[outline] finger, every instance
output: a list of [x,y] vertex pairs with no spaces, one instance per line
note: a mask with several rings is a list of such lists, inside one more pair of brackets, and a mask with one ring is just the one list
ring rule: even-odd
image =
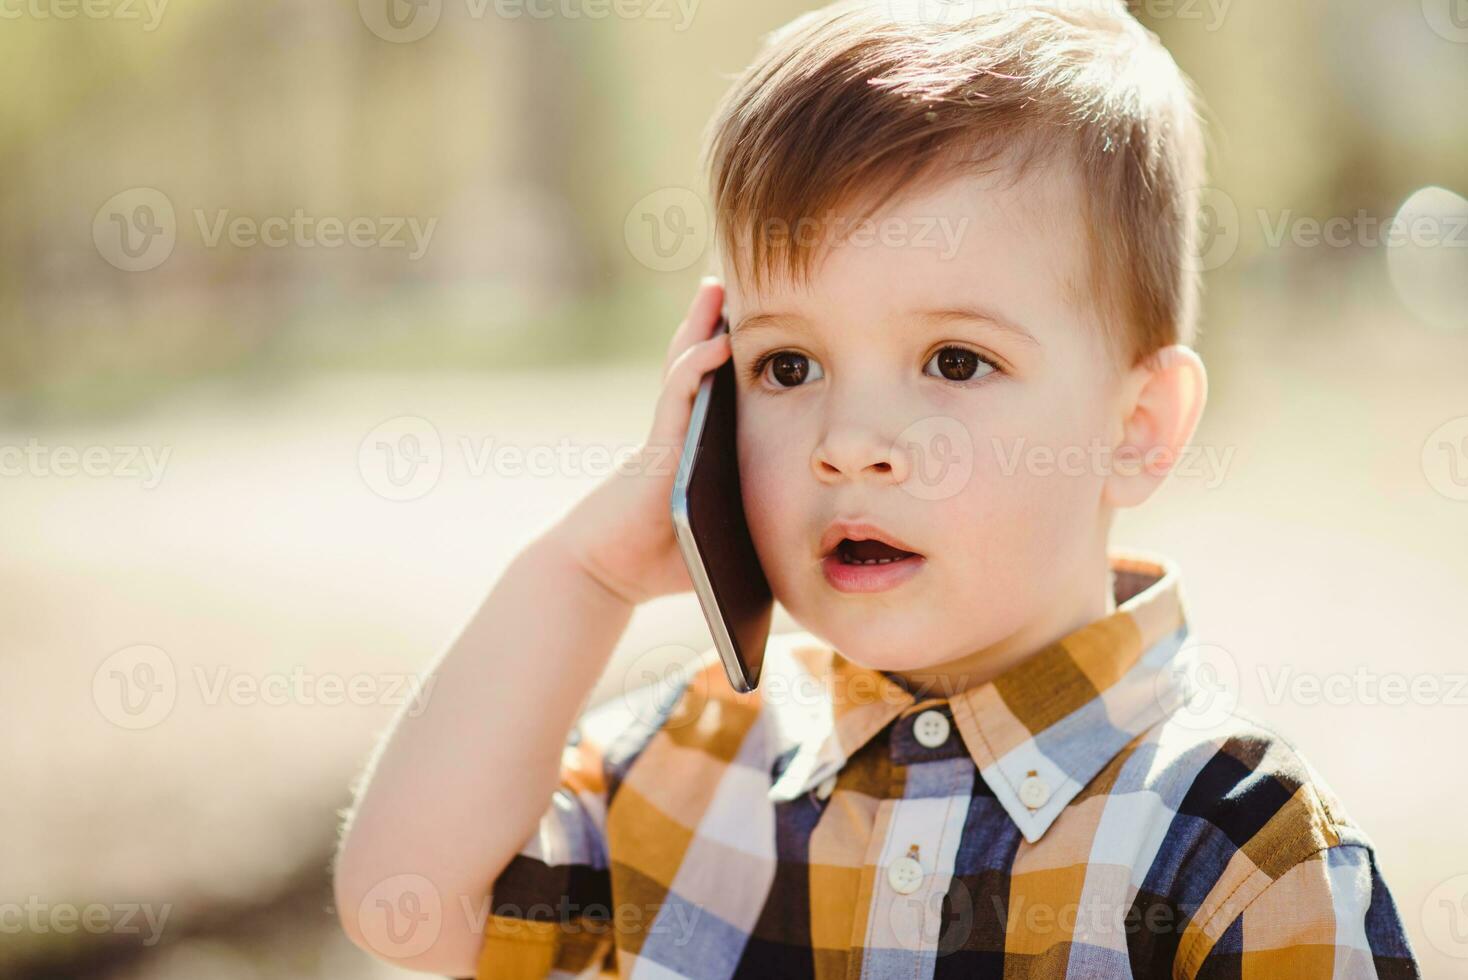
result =
[[685,317],[676,329],[670,341],[665,360],[665,376],[675,361],[692,345],[711,336],[724,302],[724,290],[721,282],[715,276],[706,276],[701,281]]
[[649,438],[651,444],[681,448],[687,436],[693,403],[705,374],[719,367],[731,355],[727,334],[721,334],[713,338],[695,343],[681,354],[671,367],[656,406],[653,428]]
[[715,276],[706,276],[701,281],[684,319],[676,329],[670,341],[665,361],[665,377],[679,356],[693,345],[708,338],[717,322],[724,303],[724,291],[722,283]]

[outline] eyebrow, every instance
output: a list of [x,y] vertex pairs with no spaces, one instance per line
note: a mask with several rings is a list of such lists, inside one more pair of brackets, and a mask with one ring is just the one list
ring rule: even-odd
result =
[[[1001,331],[1019,341],[1038,348],[1043,346],[1035,336],[1019,324],[991,311],[976,307],[951,307],[939,309],[909,311],[903,316],[938,323],[964,321],[980,323]],[[797,314],[769,313],[756,313],[743,318],[731,329],[730,333],[751,331],[783,324],[794,325],[807,323],[806,319]]]

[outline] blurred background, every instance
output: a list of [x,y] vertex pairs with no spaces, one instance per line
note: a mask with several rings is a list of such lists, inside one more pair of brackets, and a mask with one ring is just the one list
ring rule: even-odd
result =
[[[787,0],[289,0],[0,0],[0,614],[4,621],[0,777],[0,976],[26,978],[406,978],[350,945],[337,928],[328,871],[340,813],[379,733],[422,690],[422,670],[455,636],[511,556],[647,434],[666,343],[711,255],[698,145],[711,108],[767,32],[809,7]],[[1274,723],[1304,751],[1370,834],[1428,977],[1468,976],[1468,846],[1463,837],[1463,733],[1468,730],[1468,251],[1468,5],[1462,0],[1147,0],[1131,4],[1198,83],[1209,105],[1214,145],[1202,352],[1213,384],[1194,471],[1178,473],[1146,508],[1123,515],[1116,544],[1165,552],[1182,564],[1196,639],[1221,651],[1243,708]],[[712,642],[692,595],[640,608],[593,700],[614,694],[635,664],[692,656]]]

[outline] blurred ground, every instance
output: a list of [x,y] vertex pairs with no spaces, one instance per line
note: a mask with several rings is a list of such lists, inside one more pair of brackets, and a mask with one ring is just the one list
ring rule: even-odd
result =
[[[393,976],[341,938],[330,906],[327,866],[339,806],[408,679],[451,640],[511,554],[590,485],[587,478],[476,473],[460,439],[553,447],[561,437],[614,449],[638,443],[649,419],[661,362],[493,375],[340,374],[267,391],[208,385],[179,391],[131,420],[0,432],[0,445],[169,447],[171,456],[156,488],[135,477],[6,477],[0,615],[7,624],[9,683],[0,688],[0,736],[16,750],[0,756],[5,785],[27,788],[0,801],[3,901],[29,908],[104,903],[115,917],[130,902],[170,911],[155,945],[142,933],[52,926],[6,938],[0,968],[5,977],[356,978]],[[1318,306],[1222,307],[1201,346],[1217,381],[1197,445],[1233,453],[1223,481],[1175,478],[1147,508],[1124,516],[1115,543],[1163,551],[1182,562],[1196,640],[1219,645],[1238,666],[1242,706],[1277,725],[1305,751],[1372,836],[1428,976],[1464,976],[1464,965],[1425,937],[1423,907],[1436,885],[1468,871],[1460,825],[1463,704],[1316,704],[1268,696],[1280,668],[1321,675],[1364,667],[1406,675],[1463,676],[1468,506],[1436,491],[1422,461],[1428,433],[1468,411],[1463,382],[1468,334],[1439,335],[1385,306],[1317,322]],[[640,609],[594,699],[616,692],[630,659],[658,647],[657,658],[706,648],[709,635],[691,595]],[[407,492],[359,455],[369,435],[416,433],[427,420],[441,439],[442,476],[416,500],[384,499]],[[112,686],[119,673],[160,686],[171,670],[171,708],[129,713]],[[321,684],[329,677],[368,679],[358,697],[333,705]]]

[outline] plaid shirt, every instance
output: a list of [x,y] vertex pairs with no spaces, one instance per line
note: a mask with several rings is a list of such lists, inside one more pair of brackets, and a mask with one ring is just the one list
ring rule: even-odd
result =
[[1117,554],[1111,560],[1117,609],[986,682],[952,697],[935,696],[847,660],[807,632],[772,636],[758,690],[734,693],[712,648],[671,684],[652,685],[584,711],[564,750],[561,783],[535,832],[495,882],[476,979],[610,974],[638,978],[1099,977],[1417,977],[1420,973],[1371,843],[1309,763],[1279,734],[1210,701],[1207,668],[1188,636],[1177,568],[1167,559]]

